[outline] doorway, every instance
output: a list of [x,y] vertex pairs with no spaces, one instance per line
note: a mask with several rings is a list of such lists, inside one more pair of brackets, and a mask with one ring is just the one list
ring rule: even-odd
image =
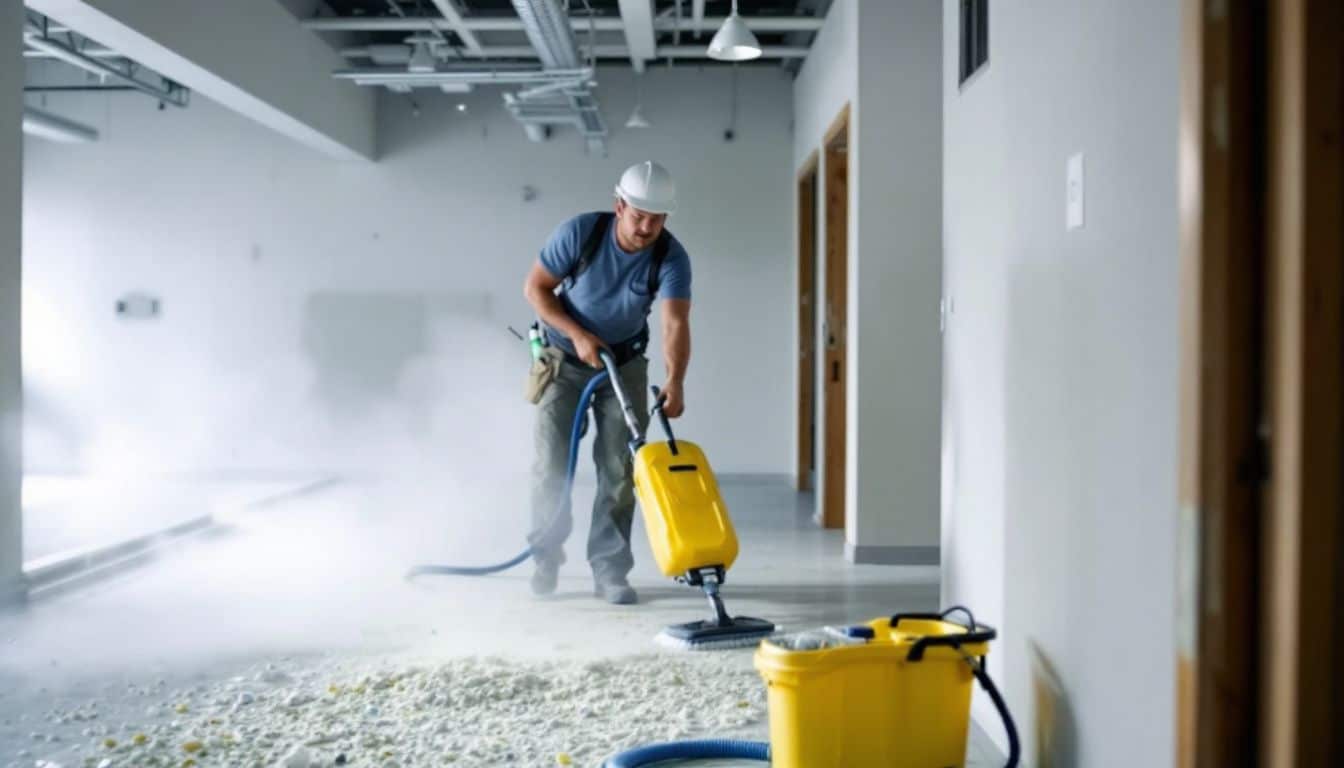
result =
[[816,454],[816,380],[817,376],[816,343],[817,178],[819,158],[815,150],[805,163],[797,178],[798,266],[798,384],[797,441],[798,449],[795,485],[798,491],[812,491],[815,486]]
[[826,528],[844,528],[846,516],[846,433],[848,262],[849,181],[849,124],[850,106],[846,104],[827,132],[824,140],[825,270],[825,299],[822,318],[824,349],[823,355],[824,469],[824,485],[821,508],[821,525]]
[[1344,204],[1344,63],[1337,44],[1344,35],[1344,8],[1330,0],[1283,0],[1277,3],[1210,4],[1188,0],[1184,3],[1181,126],[1182,369],[1177,689],[1177,766],[1186,767],[1344,765],[1344,699],[1338,696],[1344,672],[1336,650],[1344,635],[1344,395],[1344,220],[1337,213]]

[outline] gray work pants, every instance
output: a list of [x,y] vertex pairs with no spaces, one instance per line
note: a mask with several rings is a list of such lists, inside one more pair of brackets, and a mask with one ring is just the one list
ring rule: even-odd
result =
[[[528,538],[538,564],[557,567],[565,561],[563,547],[573,528],[570,501],[563,498],[571,432],[581,393],[588,381],[600,371],[566,360],[538,403],[534,435],[535,453],[531,494],[532,530]],[[592,456],[596,469],[598,482],[586,552],[596,583],[623,583],[633,566],[630,537],[635,505],[629,444],[631,438],[618,401],[609,382],[604,382],[593,395],[593,417],[587,435],[594,438]],[[642,432],[648,429],[648,359],[639,355],[619,368],[623,389],[636,411]]]

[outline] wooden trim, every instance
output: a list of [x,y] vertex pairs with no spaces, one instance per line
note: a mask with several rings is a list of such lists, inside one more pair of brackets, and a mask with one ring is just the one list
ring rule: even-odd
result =
[[816,340],[817,190],[818,152],[814,151],[805,163],[797,181],[798,197],[796,210],[798,227],[798,337],[797,372],[798,394],[796,425],[797,464],[795,475],[795,487],[800,491],[812,490],[816,455],[816,377],[817,371]]
[[804,161],[799,168],[796,174],[796,180],[801,181],[810,176],[815,176],[819,171],[820,154],[819,150],[813,150]]
[[1182,344],[1179,489],[1181,544],[1178,565],[1178,644],[1176,690],[1177,764],[1183,768],[1254,766],[1258,637],[1247,629],[1258,624],[1259,518],[1258,462],[1263,351],[1259,345],[1263,270],[1262,126],[1263,96],[1255,73],[1262,68],[1262,19],[1250,3],[1216,10],[1201,0],[1185,0],[1180,145]]
[[1187,203],[1179,207],[1180,315],[1179,426],[1177,594],[1176,725],[1176,768],[1195,768],[1198,715],[1198,658],[1196,644],[1198,633],[1198,531],[1200,447],[1199,435],[1200,341],[1201,310],[1200,293],[1203,169],[1203,0],[1182,0],[1182,35],[1179,134],[1179,199]]
[[1344,203],[1344,155],[1339,144],[1344,133],[1344,65],[1338,47],[1344,32],[1344,12],[1337,0],[1282,0],[1272,5],[1269,21],[1269,260],[1270,324],[1268,328],[1270,427],[1272,480],[1266,491],[1263,641],[1267,647],[1261,676],[1265,709],[1260,732],[1260,764],[1272,768],[1341,764],[1344,754],[1338,723],[1344,716],[1334,683],[1341,678],[1338,644],[1341,640],[1340,511],[1344,506],[1344,316],[1344,225],[1338,212]]
[[847,409],[847,345],[849,230],[849,105],[846,104],[826,134],[823,165],[825,220],[825,304],[822,309],[824,346],[822,354],[824,433],[822,440],[823,484],[821,503],[821,524],[827,528],[844,528],[846,523]]
[[847,147],[849,143],[849,124],[851,108],[850,102],[846,102],[832,122],[824,135],[822,145],[828,149],[834,146]]

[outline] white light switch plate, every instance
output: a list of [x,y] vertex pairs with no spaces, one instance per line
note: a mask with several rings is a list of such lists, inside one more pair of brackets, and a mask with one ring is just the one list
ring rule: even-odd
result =
[[1084,173],[1084,156],[1081,152],[1069,157],[1067,164],[1066,193],[1066,229],[1071,230],[1083,227],[1084,223],[1084,202],[1085,196]]

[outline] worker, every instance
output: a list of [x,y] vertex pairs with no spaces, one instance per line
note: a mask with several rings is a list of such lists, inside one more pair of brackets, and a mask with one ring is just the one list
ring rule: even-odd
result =
[[[530,585],[535,596],[549,595],[556,589],[559,567],[565,562],[564,545],[573,527],[568,503],[560,504],[565,484],[571,430],[581,393],[588,381],[603,368],[598,349],[608,349],[617,364],[622,384],[645,431],[649,420],[647,344],[649,340],[648,318],[657,300],[661,306],[662,346],[666,375],[661,391],[667,416],[675,419],[684,412],[684,382],[690,355],[691,264],[687,252],[664,225],[676,206],[675,184],[669,172],[657,162],[641,162],[624,171],[615,189],[614,212],[585,213],[568,219],[553,232],[525,280],[524,294],[539,317],[552,363],[549,376],[533,384],[531,397],[537,405],[531,497],[532,527],[529,538],[535,569]],[[630,539],[635,503],[628,431],[619,402],[608,382],[594,394],[592,411],[596,434],[593,454],[598,484],[586,550],[597,597],[614,604],[634,604],[639,598],[627,579],[633,564]]]

